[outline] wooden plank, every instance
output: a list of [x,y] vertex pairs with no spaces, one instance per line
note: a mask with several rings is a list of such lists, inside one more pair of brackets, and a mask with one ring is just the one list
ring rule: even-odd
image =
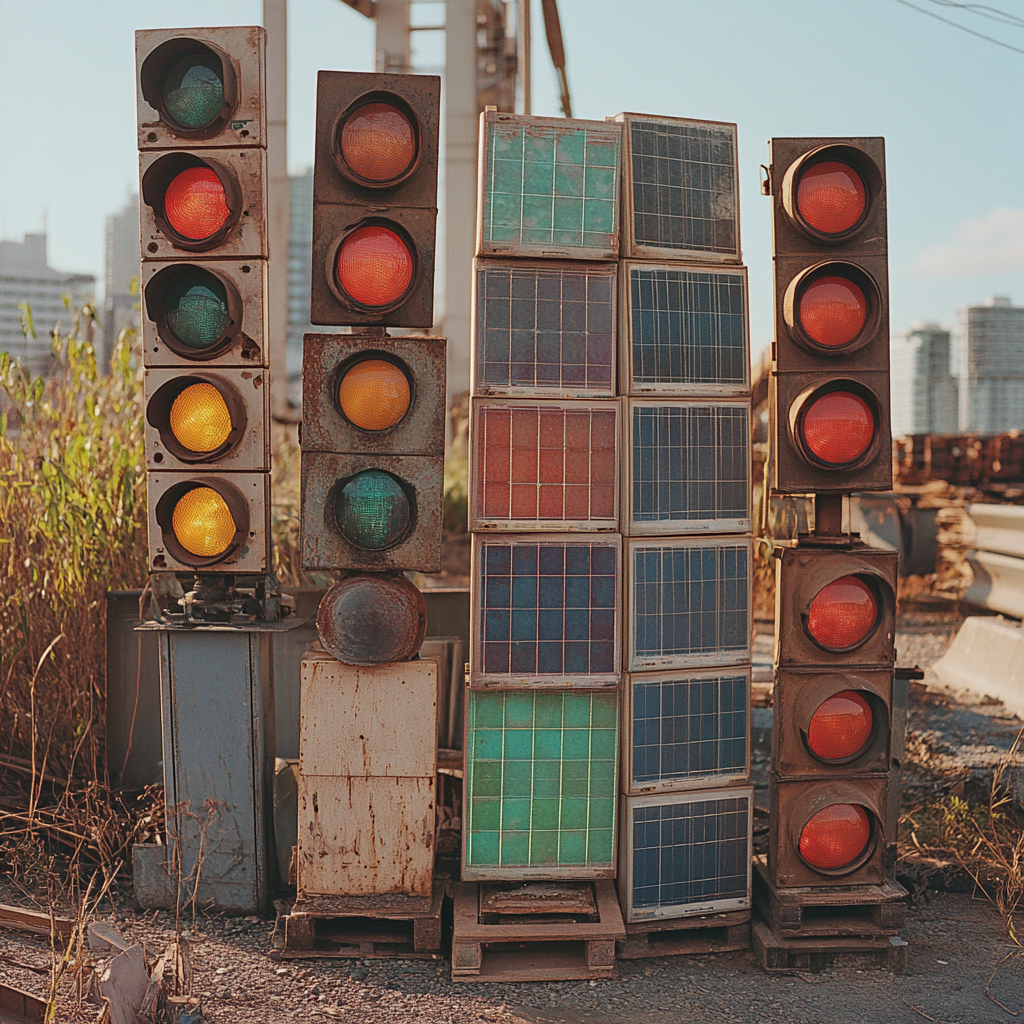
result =
[[0,982],[0,1020],[8,1020],[15,1024],[40,1024],[44,1020],[46,1009],[46,1001],[13,986]]
[[308,895],[353,896],[394,893],[430,898],[432,891],[435,818],[435,778],[355,778],[302,776],[299,781],[298,887],[300,899]]
[[611,978],[615,971],[614,961],[611,965],[591,965],[588,961],[588,947],[591,943],[580,941],[564,940],[538,943],[525,948],[504,946],[486,946],[483,950],[479,968],[474,972],[457,969],[453,960],[452,981],[503,982],[552,981]]
[[750,944],[750,934],[749,921],[725,926],[708,926],[701,928],[683,928],[672,931],[653,931],[643,935],[630,935],[626,940],[616,943],[617,954],[620,959],[631,959],[672,955],[687,955],[726,952],[747,949]]
[[480,884],[480,914],[535,914],[570,913],[596,915],[598,910],[592,887],[589,883],[575,883],[540,882],[523,884],[509,883]]
[[70,937],[74,927],[73,922],[67,919],[54,916],[51,920],[51,914],[0,904],[0,928],[8,928],[33,934],[49,936],[52,929],[61,938],[66,940]]
[[657,932],[689,930],[711,927],[727,927],[748,922],[751,916],[751,911],[747,909],[725,913],[676,918],[663,918],[640,922],[628,922],[624,925],[627,936],[644,935]]
[[855,956],[865,965],[883,968],[898,974],[905,970],[907,961],[907,943],[897,936],[886,936],[875,938],[844,937],[792,939],[777,935],[763,920],[755,918],[751,925],[751,944],[760,965],[765,971],[817,970],[828,965],[834,955]]
[[429,659],[372,666],[349,666],[332,659],[318,659],[304,659],[301,670],[300,773],[311,776],[397,777],[414,778],[432,777],[436,771],[437,662]]

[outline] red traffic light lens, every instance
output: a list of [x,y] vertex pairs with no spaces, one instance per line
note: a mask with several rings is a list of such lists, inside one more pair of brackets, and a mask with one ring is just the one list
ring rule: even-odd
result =
[[848,278],[837,276],[829,276],[814,279],[802,293],[799,302],[799,317],[802,328],[810,338],[821,346],[833,349],[841,348],[856,339],[864,328],[867,319],[868,309],[867,301],[861,288]]
[[356,302],[364,306],[385,308],[394,304],[404,296],[411,284],[414,270],[414,259],[406,242],[392,230],[379,225],[370,225],[353,231],[342,242],[336,260],[338,281],[343,291]]
[[854,462],[864,456],[874,440],[876,428],[872,410],[864,399],[854,393],[843,391],[831,391],[813,400],[802,417],[800,428],[803,442],[810,453],[822,463],[838,466]]
[[834,695],[823,702],[812,715],[808,730],[807,742],[813,755],[827,761],[840,761],[854,757],[863,749],[870,739],[873,725],[873,715],[869,703],[856,691],[848,690]]
[[210,167],[189,167],[177,174],[167,187],[164,198],[164,209],[166,217],[173,230],[184,238],[194,241],[200,241],[211,237],[223,227],[230,215],[224,187],[217,174]]
[[341,132],[341,154],[346,164],[357,175],[375,184],[387,184],[401,178],[410,170],[417,156],[416,134],[408,117],[395,107],[387,103],[373,102],[357,108],[346,120]]
[[867,202],[867,192],[860,175],[849,165],[836,161],[825,161],[812,166],[801,175],[797,190],[797,207],[802,218],[811,228],[824,234],[841,234],[854,228],[864,215]]
[[800,854],[809,865],[820,870],[834,871],[852,864],[863,854],[870,840],[871,832],[870,818],[864,808],[853,804],[833,804],[816,813],[804,826],[799,840]]
[[862,642],[874,628],[878,618],[878,603],[874,594],[864,581],[854,576],[844,576],[826,585],[811,601],[807,619],[807,627],[812,637],[822,646],[829,649],[840,650],[850,648]]

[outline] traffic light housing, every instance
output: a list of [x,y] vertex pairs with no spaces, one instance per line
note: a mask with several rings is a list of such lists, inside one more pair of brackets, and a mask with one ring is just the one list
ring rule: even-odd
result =
[[321,71],[318,75],[314,173],[311,323],[326,325],[365,325],[428,328],[432,326],[439,124],[440,81],[438,77]]
[[775,298],[774,370],[770,384],[773,465],[772,486],[777,493],[845,493],[861,490],[887,490],[892,484],[889,396],[889,327],[884,139],[876,138],[790,138],[771,140],[770,188],[773,198]]
[[152,571],[258,574],[270,571],[270,469],[269,358],[266,318],[267,199],[264,29],[240,28],[145,30],[136,33],[142,283],[145,440],[149,506],[149,566]]

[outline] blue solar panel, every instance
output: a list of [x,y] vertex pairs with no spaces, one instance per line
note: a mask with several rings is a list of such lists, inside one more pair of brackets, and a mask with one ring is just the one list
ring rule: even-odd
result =
[[685,795],[638,805],[635,799],[627,801],[630,839],[632,845],[631,904],[634,911],[656,910],[669,917],[672,907],[682,911],[689,907],[709,908],[723,900],[749,905],[750,835],[751,789],[742,789],[698,796]]
[[666,524],[665,532],[681,533],[700,528],[714,533],[749,530],[750,471],[750,446],[749,407],[747,403],[700,404],[680,401],[660,403],[637,401],[631,407],[632,452],[632,524]]
[[711,271],[627,263],[629,278],[629,317],[632,360],[629,391],[645,391],[685,387],[688,391],[720,394],[745,390],[749,385],[749,365],[745,276],[742,271],[730,270]]
[[669,678],[634,676],[632,680],[632,780],[635,787],[649,787],[655,784],[679,784],[726,777],[745,777],[748,769],[749,680],[746,671],[727,673],[707,673]]
[[518,679],[551,677],[556,683],[559,677],[605,677],[608,682],[617,681],[618,657],[616,613],[618,589],[619,542],[607,540],[589,542],[546,539],[482,538],[478,540],[475,579],[479,653],[478,675]]
[[631,670],[680,667],[692,665],[724,665],[744,663],[750,659],[750,542],[738,540],[717,543],[676,541],[655,542],[635,541],[630,546],[632,601],[629,644]]

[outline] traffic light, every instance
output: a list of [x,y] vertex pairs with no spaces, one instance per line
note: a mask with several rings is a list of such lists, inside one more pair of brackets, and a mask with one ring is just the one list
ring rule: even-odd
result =
[[773,195],[775,299],[775,366],[770,389],[774,491],[781,493],[841,493],[892,488],[889,400],[889,327],[884,139],[800,138],[771,140],[770,188]]
[[440,81],[438,77],[320,71],[318,75],[314,173],[311,323],[327,325],[366,325],[428,328],[432,326],[439,121]]
[[182,30],[143,30],[136,33],[138,120],[140,160],[143,338],[146,458],[148,475],[150,569],[234,573],[266,573],[270,565],[270,470],[269,355],[266,328],[266,208],[265,33],[261,27]]

